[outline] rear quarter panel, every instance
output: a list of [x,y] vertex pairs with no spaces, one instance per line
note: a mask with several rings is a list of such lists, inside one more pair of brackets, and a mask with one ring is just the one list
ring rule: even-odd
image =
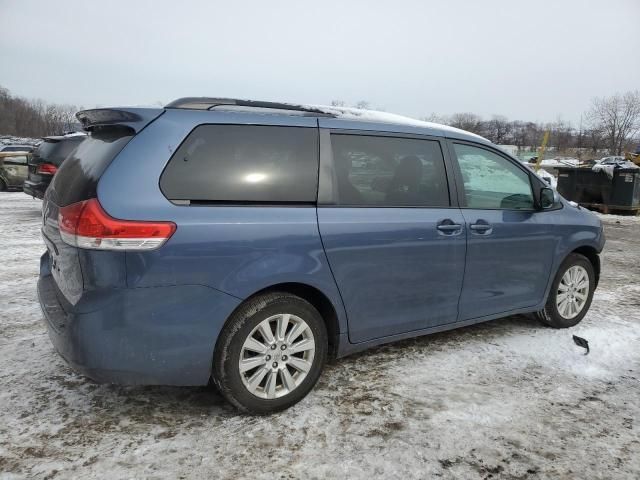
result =
[[197,284],[207,286],[243,300],[261,289],[281,283],[302,283],[316,288],[325,294],[335,307],[341,332],[346,331],[346,316],[319,237],[316,206],[273,207],[269,206],[179,206],[168,201],[161,192],[159,182],[162,171],[177,148],[190,132],[199,124],[243,124],[301,126],[317,129],[317,120],[313,118],[181,110],[169,110],[130,141],[103,175],[98,186],[98,198],[106,212],[117,218],[137,220],[167,220],[177,223],[177,231],[161,249],[149,252],[126,252],[127,286],[142,287]]

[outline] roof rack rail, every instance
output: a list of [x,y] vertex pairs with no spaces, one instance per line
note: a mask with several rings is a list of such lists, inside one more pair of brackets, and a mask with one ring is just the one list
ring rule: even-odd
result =
[[319,116],[324,116],[333,117],[334,115],[313,107],[284,103],[263,101],[247,100],[228,98],[196,97],[184,97],[173,101],[165,106],[165,108],[172,109],[187,109],[210,110],[216,107],[223,106],[235,106],[295,111],[312,113]]

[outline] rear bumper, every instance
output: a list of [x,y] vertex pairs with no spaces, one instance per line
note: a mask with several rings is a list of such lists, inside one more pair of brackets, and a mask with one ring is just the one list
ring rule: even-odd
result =
[[38,183],[28,180],[26,180],[23,185],[23,191],[27,194],[36,198],[43,199],[44,195],[49,183],[40,182]]
[[[209,382],[214,348],[217,337],[226,319],[240,302],[237,298],[201,285],[127,289],[118,289],[88,293],[74,306],[66,305],[45,265],[38,283],[38,295],[50,338],[55,348],[74,370],[100,383],[175,385],[203,385]],[[49,261],[45,253],[42,263]]]

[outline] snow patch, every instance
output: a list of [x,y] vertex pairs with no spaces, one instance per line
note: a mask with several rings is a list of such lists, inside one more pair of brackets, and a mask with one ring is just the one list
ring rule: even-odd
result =
[[470,136],[491,143],[487,139],[479,135],[450,126],[419,120],[396,114],[372,110],[361,109],[345,107],[318,105],[300,105],[300,106],[314,109],[324,113],[332,115],[338,118],[363,121],[363,122],[384,123],[389,123],[409,126],[421,128],[426,128],[455,133]]

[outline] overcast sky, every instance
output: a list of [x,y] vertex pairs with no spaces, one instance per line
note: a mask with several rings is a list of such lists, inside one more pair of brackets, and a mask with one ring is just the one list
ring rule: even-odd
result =
[[559,117],[577,124],[592,98],[640,88],[640,0],[585,0],[523,1],[505,0],[371,1],[188,1],[64,1],[0,0],[0,85],[21,96],[92,107],[102,105],[163,104],[182,96],[221,96],[325,104],[336,98],[351,104],[363,99],[380,109],[416,117],[467,111],[483,115],[501,114],[513,119],[552,121]]

